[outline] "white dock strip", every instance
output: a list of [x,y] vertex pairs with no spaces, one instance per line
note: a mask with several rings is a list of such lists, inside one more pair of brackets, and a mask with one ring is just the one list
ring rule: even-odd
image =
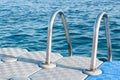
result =
[[[82,73],[82,70],[85,69],[89,69],[90,67],[89,68],[90,64],[90,58],[86,57],[72,56],[74,57],[64,57],[54,63],[58,64],[57,65],[57,67],[52,69],[42,69],[32,75],[31,75],[28,77],[32,80],[84,80],[87,76],[87,75]],[[97,66],[99,66],[102,62],[98,60],[97,61]]]
[[[40,63],[45,61],[45,52],[41,51],[42,52],[28,52],[28,51],[24,49],[14,48],[1,48],[0,51],[0,64],[1,62],[0,67],[0,80],[29,80],[28,76],[40,70],[41,68],[39,66]],[[51,54],[52,58],[51,58],[53,62],[61,58],[62,58],[62,56],[58,54]]]
[[[84,57],[75,56],[71,57],[63,57],[59,54],[53,53],[51,55],[51,60],[55,65],[56,63],[57,67],[50,69],[41,69],[38,65],[44,62],[45,62],[46,55],[44,51],[33,52],[29,52],[25,49],[13,48],[1,48],[0,51],[0,80],[84,80],[87,76],[87,75],[82,73],[82,70],[85,69],[89,69],[90,63],[90,58]],[[99,66],[102,62],[98,60],[97,61],[97,66]]]

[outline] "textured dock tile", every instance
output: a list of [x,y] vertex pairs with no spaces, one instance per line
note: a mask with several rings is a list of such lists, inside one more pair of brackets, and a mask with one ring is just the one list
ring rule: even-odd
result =
[[2,65],[0,65],[0,80],[3,79],[3,80],[7,80],[13,77],[18,76],[27,77],[32,74],[41,69],[41,68],[34,64],[24,62],[20,62],[16,61],[17,62],[6,63]]
[[0,59],[7,57],[14,58],[23,54],[27,53],[28,51],[26,49],[14,48],[0,48]]
[[[54,63],[58,64],[56,65],[63,67],[61,66],[66,67],[71,67],[75,68],[88,69],[90,68],[91,58],[86,57],[74,56],[72,57],[65,57],[61,59]],[[101,63],[102,65],[102,61],[99,61],[97,58],[97,68]]]
[[102,64],[99,68],[101,71],[102,69],[102,74],[100,75],[94,76],[90,76],[85,80],[120,80],[120,70],[119,65],[120,67],[120,61],[114,61],[110,62],[106,62]]
[[30,79],[26,77],[22,77],[18,76],[16,77],[11,78],[8,80],[30,80]]
[[[30,76],[28,77],[31,78],[33,80],[84,80],[87,76],[87,75],[82,73],[82,70],[85,69],[89,69],[90,61],[92,59],[85,57],[74,56],[72,57],[64,57],[55,62],[57,65],[57,67],[52,69],[43,69],[39,71],[34,74],[33,74]],[[98,60],[97,61],[97,65],[100,65],[102,62]]]
[[55,67],[57,68],[49,69],[43,69],[37,72],[29,77],[31,80],[81,80],[85,77],[84,76],[86,76],[88,75],[83,74],[83,76],[81,76],[82,74],[83,73],[79,70],[71,69],[67,68]]
[[4,54],[13,55],[17,56],[27,52],[29,52],[25,49],[17,48],[0,48],[0,54]]
[[[46,56],[46,52],[42,51],[37,51],[39,52],[30,52],[20,56],[18,59],[18,61],[23,61],[30,62],[35,64],[39,64],[43,62],[45,62]],[[51,62],[57,61],[59,59],[63,57],[58,53],[51,53]]]

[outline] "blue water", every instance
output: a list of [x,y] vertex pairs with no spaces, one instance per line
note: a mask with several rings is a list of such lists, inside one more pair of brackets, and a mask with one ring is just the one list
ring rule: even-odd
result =
[[[94,22],[96,18],[99,13],[104,11],[108,13],[109,17],[111,34],[112,44],[113,60],[120,60],[120,9],[120,1],[118,0],[3,0],[1,1],[0,2],[0,47],[14,47],[25,48],[29,50],[29,51],[33,51],[46,50],[47,34],[48,23],[51,16],[53,12],[57,10],[62,9],[65,13],[68,24],[73,47],[73,53],[74,55],[85,56],[90,56],[91,54],[92,42],[93,32],[93,28]],[[67,45],[63,26],[60,19],[59,15],[56,19],[53,30],[53,40],[52,51],[61,53],[64,57],[68,55]],[[106,42],[103,23],[101,25],[99,38],[98,55],[99,59],[106,60],[107,60],[107,51]]]

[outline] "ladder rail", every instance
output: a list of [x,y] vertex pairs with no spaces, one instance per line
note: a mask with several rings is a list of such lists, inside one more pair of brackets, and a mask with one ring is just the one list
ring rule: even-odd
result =
[[108,15],[104,12],[103,12],[98,15],[94,25],[94,31],[93,42],[92,46],[93,44],[92,49],[92,57],[91,61],[90,70],[94,71],[95,69],[96,71],[96,59],[97,53],[98,39],[100,25],[102,18],[104,18],[104,22],[105,30],[106,37],[108,52],[108,61],[112,61],[112,48],[111,44],[110,33],[108,19]]
[[65,17],[64,12],[63,14],[62,10],[59,10],[55,12],[52,16],[50,20],[49,26],[48,29],[48,34],[47,45],[46,56],[46,60],[45,64],[49,65],[51,62],[50,61],[51,57],[50,57],[52,42],[52,32],[53,26],[55,19],[58,14],[61,16],[63,25],[64,27],[65,32],[68,45],[69,50],[68,48],[69,53],[69,56],[72,56],[72,46],[69,34],[68,27]]

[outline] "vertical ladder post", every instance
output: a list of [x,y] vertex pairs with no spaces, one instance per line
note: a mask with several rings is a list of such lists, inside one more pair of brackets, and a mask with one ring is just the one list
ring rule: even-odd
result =
[[46,59],[45,64],[40,67],[45,68],[52,68],[56,67],[56,65],[51,63],[51,55],[50,57],[51,52],[52,40],[52,31],[54,22],[57,15],[58,14],[61,16],[63,25],[64,27],[65,32],[68,45],[69,50],[68,48],[69,54],[69,56],[72,56],[72,46],[69,34],[68,27],[64,14],[62,11],[63,10],[59,10],[55,12],[52,16],[50,20],[49,26],[48,29],[48,33],[47,46],[46,55]]
[[99,31],[100,25],[102,18],[104,18],[105,31],[107,44],[108,52],[108,61],[112,61],[112,49],[110,35],[109,25],[108,21],[108,17],[106,13],[104,12],[103,12],[98,15],[94,25],[94,34],[93,38],[92,51],[92,56],[91,61],[90,70],[84,70],[83,73],[85,73],[89,75],[98,75],[102,73],[102,71],[97,69],[96,66],[96,60],[97,54],[98,40]]

